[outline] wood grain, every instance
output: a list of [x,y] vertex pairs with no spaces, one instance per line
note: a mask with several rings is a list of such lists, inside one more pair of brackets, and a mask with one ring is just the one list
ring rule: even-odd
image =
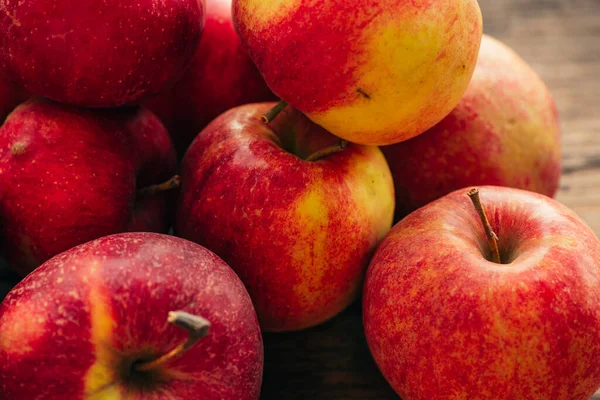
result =
[[[600,235],[600,118],[597,110],[600,96],[600,0],[480,0],[484,21],[485,32],[502,40],[513,48],[538,71],[555,95],[562,121],[564,170],[558,199],[572,208]],[[301,332],[285,334],[265,334],[265,367],[262,399],[310,400],[374,400],[399,399],[380,374],[371,358],[363,336],[359,304],[357,303],[331,321],[318,327]],[[15,278],[0,268],[0,299]],[[600,399],[599,393],[594,399]]]

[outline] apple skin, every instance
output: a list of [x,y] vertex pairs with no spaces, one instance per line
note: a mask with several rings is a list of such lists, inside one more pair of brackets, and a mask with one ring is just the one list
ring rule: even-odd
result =
[[373,145],[385,145],[403,141],[422,133],[446,116],[456,105],[465,91],[474,69],[482,33],[482,16],[476,0],[442,0],[423,2],[410,2],[403,0],[279,0],[275,2],[260,0],[233,0],[233,19],[242,41],[272,91],[330,132],[351,142]]
[[148,231],[165,232],[169,229],[168,207],[169,193],[158,193],[136,199],[136,191],[141,188],[166,181],[175,173],[176,165],[175,153],[167,131],[150,111],[138,108],[96,111],[72,108],[41,99],[33,99],[16,108],[0,129],[0,253],[18,273],[24,276],[49,258],[78,244],[110,234],[128,231]]
[[191,60],[200,40],[204,19],[204,0],[128,0],[124,1],[112,0],[96,1],[86,0],[69,3],[67,7],[52,0],[29,0],[25,1],[4,1],[0,6],[0,31],[5,32],[0,38],[0,67],[7,76],[33,93],[64,103],[84,107],[111,107],[135,103],[143,98],[155,95],[178,79]]
[[488,246],[482,225],[465,189],[458,190],[414,212],[394,226],[373,257],[366,276],[363,299],[363,318],[368,345],[378,366],[390,384],[403,399],[525,399],[588,400],[600,385],[600,341],[597,334],[600,329],[600,260],[600,243],[588,226],[570,209],[549,197],[520,189],[487,186],[480,188],[481,199],[492,227],[499,238],[499,248],[507,265],[496,264],[486,260]]
[[259,119],[274,103],[244,105],[228,111],[215,120],[194,140],[181,165],[182,183],[175,219],[175,233],[209,248],[225,260],[236,272],[245,284],[253,300],[263,331],[285,331],[298,330],[322,323],[340,312],[358,296],[369,259],[376,246],[391,227],[393,216],[393,184],[387,163],[378,148],[351,144],[344,150],[313,162],[303,160],[310,154],[337,142],[337,138],[311,122],[298,111],[287,108],[268,126]]
[[473,77],[465,94],[455,109],[437,125],[419,136],[405,142],[382,148],[393,174],[396,190],[396,220],[400,219],[416,209],[448,193],[470,185],[485,185],[508,186],[537,192],[553,197],[558,188],[561,170],[560,124],[554,99],[549,90],[537,73],[511,49],[494,38],[484,35],[476,68]]
[[196,135],[214,119],[225,111],[242,104],[276,100],[276,96],[271,92],[241,43],[233,25],[231,14],[231,0],[206,0],[206,21],[201,41],[190,66],[175,86],[148,102],[146,106],[155,112],[171,133],[177,152],[182,157]]
[[[0,397],[6,400],[42,399],[49,400],[81,400],[91,398],[90,393],[96,393],[95,398],[109,399],[164,400],[176,399],[199,400],[258,400],[262,377],[263,359],[262,339],[255,311],[245,288],[233,271],[217,256],[200,246],[176,237],[152,233],[126,233],[106,237],[78,246],[51,259],[27,277],[12,290],[0,306]],[[186,340],[186,332],[165,322],[169,311],[182,310],[205,318],[211,322],[210,333],[180,357],[167,364],[153,375],[157,383],[143,391],[132,385],[115,383],[134,361],[155,359]]]

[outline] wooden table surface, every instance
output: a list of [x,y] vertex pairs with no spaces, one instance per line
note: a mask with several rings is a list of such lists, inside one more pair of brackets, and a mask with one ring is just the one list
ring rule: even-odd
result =
[[[600,235],[600,0],[479,0],[484,16],[484,31],[502,40],[516,50],[545,80],[556,98],[562,122],[564,171],[558,199],[572,208]],[[371,358],[363,336],[359,304],[357,303],[326,324],[306,331],[286,334],[265,334],[265,366],[262,399],[310,400],[377,400],[398,399],[380,374]],[[0,270],[0,300],[8,289],[8,272]]]

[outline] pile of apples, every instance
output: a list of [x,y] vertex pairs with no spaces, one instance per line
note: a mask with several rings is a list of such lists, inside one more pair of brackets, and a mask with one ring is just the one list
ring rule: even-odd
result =
[[0,400],[185,399],[258,400],[263,375],[263,331],[298,331],[326,322],[362,296],[365,336],[372,354],[386,380],[404,400],[455,399],[588,399],[600,385],[600,241],[575,213],[553,199],[560,176],[560,126],[552,94],[534,70],[507,46],[484,34],[477,0],[135,0],[0,0],[0,94],[0,113],[9,114],[0,129],[0,254],[22,279],[0,304]]

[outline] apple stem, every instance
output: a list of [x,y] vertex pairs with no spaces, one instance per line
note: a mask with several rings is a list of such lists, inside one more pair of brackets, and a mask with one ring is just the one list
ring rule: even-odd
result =
[[288,102],[281,100],[272,108],[262,115],[261,120],[266,124],[270,123],[272,121],[278,116],[280,112],[288,106]]
[[348,143],[346,140],[340,139],[336,144],[326,147],[313,153],[308,156],[305,160],[311,162],[317,161],[332,154],[342,151],[348,147]]
[[479,196],[479,191],[477,188],[473,188],[468,192],[468,196],[469,196],[479,216],[484,227],[488,243],[492,253],[492,261],[499,264],[501,263],[500,252],[499,253],[498,242],[499,240],[492,228],[487,217]]
[[171,190],[179,187],[181,183],[181,178],[179,175],[175,175],[165,182],[159,184],[153,185],[143,188],[138,191],[138,196],[145,196],[154,194],[159,192]]
[[143,363],[135,364],[135,369],[142,372],[151,370],[161,366],[170,361],[184,354],[189,349],[195,345],[200,339],[208,335],[209,329],[211,325],[209,321],[199,316],[194,315],[181,311],[169,312],[167,321],[171,324],[187,330],[189,335],[186,341],[179,345],[169,352],[158,358],[152,361]]

